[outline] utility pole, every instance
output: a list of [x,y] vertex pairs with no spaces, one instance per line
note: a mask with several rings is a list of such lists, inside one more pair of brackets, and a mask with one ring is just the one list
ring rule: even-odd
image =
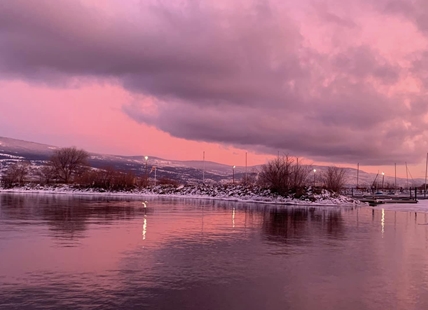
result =
[[235,165],[232,167],[233,171],[233,184],[235,184],[235,170],[236,166]]
[[299,159],[300,158],[296,157],[296,173],[294,175],[294,184],[297,186],[298,183],[300,183],[300,179],[299,175],[300,177],[299,164]]
[[245,183],[247,186],[247,151],[245,154]]
[[315,189],[315,187],[316,182],[315,177],[316,169],[313,169],[313,174],[314,172],[313,177],[314,175],[313,185]]
[[202,172],[203,176],[202,174],[203,178],[203,182],[204,184],[204,179],[205,165],[205,151],[203,151],[203,171]]
[[356,187],[358,190],[359,182],[359,163],[357,163],[357,178]]
[[396,162],[395,164],[395,180],[394,185],[394,189],[395,191],[397,187],[396,176]]

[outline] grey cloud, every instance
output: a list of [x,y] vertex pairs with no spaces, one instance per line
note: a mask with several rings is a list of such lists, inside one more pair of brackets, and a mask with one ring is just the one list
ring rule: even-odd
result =
[[372,1],[373,5],[381,12],[387,14],[391,14],[401,16],[407,19],[415,24],[422,33],[428,34],[428,2],[424,0],[380,0],[378,1]]
[[400,68],[391,64],[368,46],[359,46],[357,47],[349,48],[338,55],[334,55],[332,61],[337,67],[340,70],[353,75],[359,79],[371,76],[376,78],[383,83],[388,84],[392,84],[398,81],[400,73]]
[[[157,4],[141,5],[139,13],[130,20],[119,15],[108,16],[74,1],[55,2],[42,0],[35,2],[17,0],[0,2],[0,75],[3,79],[18,78],[53,84],[59,80],[74,77],[85,77],[116,80],[132,92],[156,98],[156,113],[149,113],[138,101],[123,107],[123,111],[133,119],[152,125],[174,136],[192,140],[218,142],[276,154],[279,150],[295,155],[330,161],[376,164],[400,160],[410,162],[418,159],[424,137],[419,137],[414,149],[409,151],[407,146],[423,122],[415,112],[403,108],[401,97],[390,97],[379,91],[373,83],[387,86],[397,82],[402,73],[400,68],[384,59],[374,50],[366,46],[340,49],[330,56],[307,47],[299,30],[299,24],[267,2],[254,1],[254,5],[246,8],[220,10],[201,2],[198,6],[191,0],[178,10]],[[332,21],[333,27],[338,24],[352,26],[353,22],[332,14],[323,16]],[[402,124],[403,118],[414,124],[409,127]]]
[[317,15],[321,20],[323,22],[331,23],[336,25],[340,27],[350,28],[354,28],[357,26],[354,21],[340,16],[332,12],[329,7],[327,2],[314,2],[313,5]]
[[414,2],[406,0],[388,0],[384,1],[381,1],[377,4],[384,12],[389,13],[408,15],[410,15],[414,14],[415,9],[414,4]]

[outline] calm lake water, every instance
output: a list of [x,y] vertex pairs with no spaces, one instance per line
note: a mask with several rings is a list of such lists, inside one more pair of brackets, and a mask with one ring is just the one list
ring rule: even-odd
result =
[[290,207],[189,199],[162,199],[148,200],[148,209],[142,208],[141,199],[29,194],[0,194],[0,309],[258,309],[428,309],[428,203],[422,202],[417,205],[401,206],[344,208],[328,207]]

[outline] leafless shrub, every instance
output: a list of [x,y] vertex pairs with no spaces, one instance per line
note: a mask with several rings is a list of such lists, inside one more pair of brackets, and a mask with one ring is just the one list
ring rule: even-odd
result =
[[111,167],[105,167],[107,168],[96,170],[89,170],[84,173],[78,180],[79,184],[84,187],[88,187],[109,190],[132,190],[135,186],[135,182],[136,178],[133,172],[122,172],[115,169]]
[[2,183],[3,187],[8,188],[10,188],[16,185],[23,185],[26,180],[27,175],[28,177],[29,171],[30,163],[26,161],[23,161],[15,163],[8,167],[2,176]]
[[346,182],[346,169],[338,167],[330,166],[331,167],[327,167],[327,168],[323,174],[323,182],[326,189],[336,192],[340,192],[345,186]]
[[264,187],[268,187],[272,191],[282,195],[288,194],[292,190],[296,190],[306,185],[306,181],[310,170],[310,166],[300,165],[288,156],[279,156],[261,167],[261,171],[259,175],[259,184]]
[[148,187],[150,183],[149,180],[148,175],[143,175],[139,177],[138,177],[136,181],[137,185],[139,189],[143,188]]
[[165,178],[160,178],[157,182],[158,185],[171,185],[175,187],[178,187],[179,183],[175,180],[174,180],[167,178],[163,177]]
[[298,160],[295,165],[292,166],[292,182],[291,187],[295,189],[300,189],[306,186],[307,185],[309,176],[312,170],[312,166],[308,165],[298,164]]

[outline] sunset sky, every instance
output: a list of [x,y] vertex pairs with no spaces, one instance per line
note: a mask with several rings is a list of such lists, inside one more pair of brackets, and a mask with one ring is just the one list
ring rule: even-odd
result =
[[75,146],[91,152],[127,155],[148,155],[171,159],[201,159],[204,150],[207,160],[242,165],[247,151],[250,165],[260,164],[280,153],[304,158],[307,163],[355,166],[358,162],[367,171],[384,170],[391,175],[394,165],[410,164],[414,177],[424,177],[428,132],[428,1],[424,0],[272,0],[136,1],[107,0],[99,1],[6,0],[0,2],[0,136],[62,146]]

